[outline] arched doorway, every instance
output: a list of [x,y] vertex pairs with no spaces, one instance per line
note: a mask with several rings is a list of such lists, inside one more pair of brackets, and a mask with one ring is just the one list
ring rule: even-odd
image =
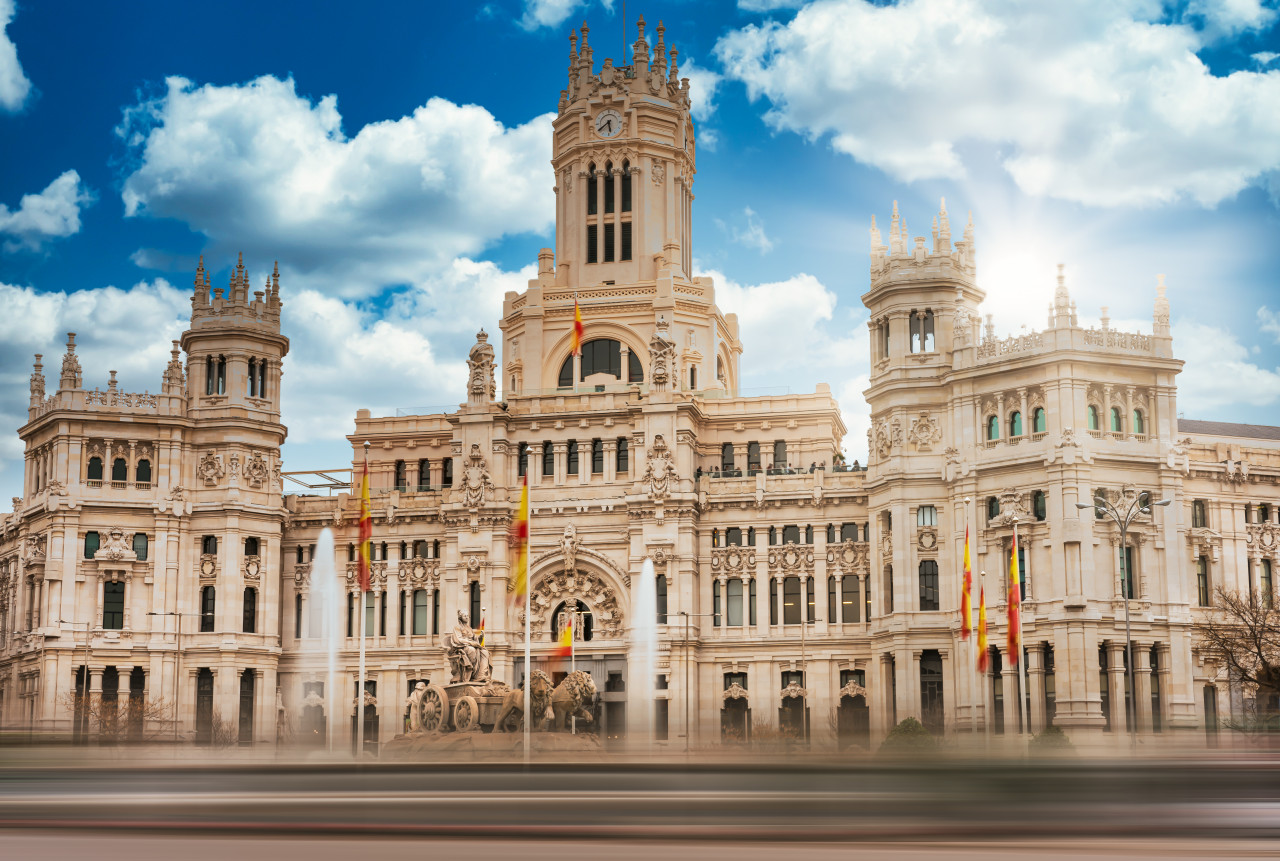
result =
[[870,748],[870,732],[869,709],[864,695],[859,694],[852,696],[846,695],[841,697],[840,704],[837,715],[837,744],[839,749],[845,749],[851,746]]

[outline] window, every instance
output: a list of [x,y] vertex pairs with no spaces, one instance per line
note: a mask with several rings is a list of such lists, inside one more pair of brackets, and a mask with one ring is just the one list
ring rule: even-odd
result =
[[1135,598],[1133,579],[1133,548],[1130,544],[1121,549],[1119,566],[1121,596],[1131,600]]
[[113,461],[112,472],[112,476],[111,480],[114,482],[127,482],[127,461],[123,458],[117,458]]
[[549,441],[544,441],[542,449],[542,476],[553,476],[555,473],[555,465],[554,448],[553,443]]
[[412,635],[427,635],[428,617],[428,592],[424,589],[415,589],[411,598],[413,602]]
[[577,440],[570,440],[568,444],[567,455],[567,475],[578,475],[579,471],[579,448]]
[[805,544],[814,544],[814,533],[812,525],[807,525],[805,528]]
[[937,526],[937,514],[936,507],[931,505],[920,506],[917,510],[917,526]]
[[988,521],[998,516],[1000,512],[1000,508],[999,501],[997,497],[992,496],[987,498],[986,508]]
[[132,547],[138,561],[147,561],[149,548],[148,537],[146,533],[135,533],[133,537]]
[[721,467],[722,471],[729,471],[733,470],[735,465],[734,454],[734,448],[732,443],[727,442],[722,444],[721,462]]
[[[1028,587],[1026,566],[1027,556],[1027,546],[1018,546],[1018,572],[1020,592],[1019,601],[1025,601]],[[1005,554],[1005,568],[1006,578],[1011,567],[1012,557],[1012,550]]]
[[295,553],[296,559],[296,564],[302,564],[305,562],[304,555],[304,549],[302,546],[298,546]]
[[800,624],[802,616],[801,580],[797,577],[788,577],[783,579],[783,625]]
[[[620,241],[619,260],[624,261],[630,261],[632,258],[632,222],[626,221],[620,224]],[[629,177],[628,179],[628,188],[629,186]]]
[[856,523],[843,523],[840,528],[840,541],[858,541],[858,527]]
[[523,477],[527,475],[528,467],[528,459],[529,453],[528,448],[528,444],[521,442],[518,447],[518,476]]
[[777,544],[778,533],[776,527],[770,526],[768,532],[768,545],[773,546]]
[[657,624],[667,624],[668,606],[668,597],[667,582],[665,576],[656,576],[656,600]]
[[772,577],[770,581],[769,605],[770,625],[778,625],[778,581]]
[[431,634],[438,635],[440,631],[441,612],[440,603],[440,589],[432,589],[431,599],[432,617],[432,629]]
[[257,590],[253,587],[245,587],[243,597],[243,609],[242,632],[247,633],[256,633],[256,620]]
[[616,470],[619,474],[624,473],[629,471],[629,454],[628,441],[626,437],[618,437],[617,442],[616,465]]
[[453,482],[454,463],[452,457],[447,457],[442,460],[442,487],[453,487]]
[[859,594],[860,577],[854,573],[843,577],[841,581],[841,621],[847,623],[860,621]]
[[215,554],[218,552],[217,547],[217,537],[212,535],[207,535],[202,538],[201,552],[204,554]]
[[839,621],[838,610],[837,585],[836,578],[829,575],[827,579],[827,590],[828,612],[827,614],[829,623],[834,624]]
[[395,489],[403,491],[407,489],[407,472],[405,460],[396,460],[394,466],[394,483]]
[[430,464],[428,459],[420,459],[418,463],[417,487],[420,492],[428,489],[430,482]]
[[226,357],[219,356],[217,363],[217,395],[223,395],[226,393]]
[[1042,491],[1037,490],[1032,493],[1032,501],[1033,515],[1037,521],[1045,521],[1047,517],[1047,503],[1046,494]]
[[1141,410],[1135,409],[1133,413],[1133,433],[1139,435],[1146,435],[1144,416]]
[[1046,416],[1046,410],[1042,407],[1037,407],[1033,409],[1032,418],[1032,433],[1042,433],[1046,432],[1047,425]]
[[726,529],[725,546],[742,546],[742,531],[740,527],[730,527]]
[[244,554],[247,556],[255,556],[259,555],[259,549],[260,543],[257,537],[250,536],[245,539],[244,548]]
[[921,701],[921,722],[933,735],[941,734],[944,729],[943,668],[940,653],[936,650],[923,650],[920,657]]
[[150,461],[147,459],[140,459],[136,465],[135,470],[135,481],[140,484],[149,484],[152,479],[152,473]]
[[479,626],[481,623],[483,612],[481,605],[481,596],[480,583],[477,581],[471,581],[469,588],[470,606],[470,623],[473,628]]
[[604,213],[611,214],[615,212],[615,193],[614,172],[612,162],[607,162],[604,171]]
[[[604,237],[603,262],[613,262],[615,258],[615,223],[608,222],[603,225],[604,229]],[[613,184],[611,182],[607,184],[606,188],[611,189]]]
[[1118,407],[1112,407],[1110,411],[1110,430],[1115,433],[1123,432],[1121,412]]
[[782,543],[800,543],[800,534],[798,525],[785,525],[782,530]]
[[1015,411],[1010,415],[1009,422],[1009,437],[1017,437],[1023,435],[1023,428],[1022,415],[1020,411]]
[[84,559],[93,559],[100,546],[100,537],[98,532],[94,531],[90,531],[85,533],[84,548]]
[[216,588],[211,585],[206,585],[201,589],[200,612],[200,632],[213,632],[215,628],[216,594]]
[[986,440],[991,441],[999,440],[999,421],[997,416],[992,415],[988,417],[986,424]]
[[124,608],[125,583],[120,581],[110,581],[103,584],[103,628],[109,630],[123,630]]
[[894,612],[893,570],[891,565],[886,565],[884,569],[884,588],[885,594],[884,598],[885,612],[890,613]]
[[629,160],[624,160],[622,167],[620,181],[621,212],[630,212],[632,209],[632,187]]
[[1088,430],[1100,430],[1100,413],[1098,407],[1095,405],[1089,405],[1088,410]]
[[266,385],[267,360],[261,359],[258,364],[258,398],[267,398]]
[[90,458],[87,467],[87,479],[91,481],[101,481],[103,477],[103,463],[101,458],[95,456]]
[[[621,342],[613,339],[592,339],[581,344],[581,370],[579,381],[598,373],[606,373],[620,380],[622,376],[621,363]],[[571,353],[563,362],[558,377],[557,387],[565,388],[574,385],[573,376],[573,357]],[[639,360],[634,351],[628,351],[628,375],[630,383],[643,381],[643,373]]]
[[254,358],[250,358],[248,364],[247,385],[248,391],[247,393],[249,397],[256,397],[257,375],[257,360]]
[[921,311],[913,311],[910,316],[910,327],[911,353],[930,352],[934,351],[934,319],[932,310]]
[[216,367],[214,358],[210,355],[206,360],[206,395],[211,395],[215,394],[216,388]]
[[746,538],[746,544],[749,546],[756,546],[756,531],[754,527],[748,527]]
[[245,669],[240,675],[240,681],[238,740],[242,744],[250,744],[253,740],[253,724],[255,681],[255,672],[251,669]]
[[[598,177],[596,167],[594,163],[590,163],[588,167],[587,190],[587,215],[596,215],[598,211]],[[594,260],[589,259],[588,262],[594,262]]]
[[773,461],[772,466],[777,469],[785,468],[787,464],[787,443],[783,440],[779,440],[774,442],[773,451]]
[[1273,609],[1274,603],[1273,564],[1270,558],[1263,558],[1261,562],[1260,585],[1262,606],[1267,609]]
[[370,591],[364,593],[364,605],[363,630],[365,638],[372,637],[376,634],[375,626],[376,593]]
[[719,627],[722,625],[722,584],[720,580],[715,580],[712,585],[713,587],[713,627]]
[[604,463],[604,455],[603,440],[594,438],[591,442],[591,473],[596,474],[603,473]]
[[938,566],[935,560],[922,560],[919,565],[920,611],[939,611],[939,599]]
[[748,469],[757,471],[761,469],[760,444],[756,441],[748,442],[747,460],[748,458]]
[[295,625],[294,630],[296,639],[303,637],[303,597],[301,593],[295,593],[294,607]]
[[1266,523],[1270,522],[1270,506],[1267,504],[1260,504],[1258,507],[1258,523]]

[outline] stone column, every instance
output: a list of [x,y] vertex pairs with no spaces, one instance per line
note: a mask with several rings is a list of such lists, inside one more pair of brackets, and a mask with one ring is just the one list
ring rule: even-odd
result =
[[578,441],[579,461],[579,469],[578,478],[579,484],[586,484],[590,481],[592,474],[592,441],[590,438]]
[[1018,667],[1010,663],[1007,649],[1002,651],[1003,658],[1001,676],[1003,695],[1004,730],[1005,734],[1016,734],[1021,723],[1020,710],[1022,705],[1019,701],[1019,685],[1020,681]]
[[554,442],[553,447],[555,462],[554,484],[558,485],[562,485],[566,483],[567,469],[567,456],[568,444],[565,442]]
[[1044,728],[1045,724],[1044,652],[1041,644],[1033,644],[1028,647],[1026,652],[1027,662],[1027,683],[1030,694],[1030,722],[1031,732],[1038,732]]
[[1134,674],[1134,687],[1136,726],[1138,732],[1148,731],[1152,728],[1150,644],[1135,642],[1133,646]]
[[610,484],[617,480],[617,441],[613,439],[603,439],[604,463],[603,477],[605,482]]
[[748,443],[733,443],[734,457],[734,468],[738,470],[742,470],[745,476],[748,465]]
[[527,473],[529,484],[534,485],[538,483],[542,477],[542,466],[543,444],[535,442],[528,444],[528,460]]
[[1027,390],[1024,388],[1019,388],[1017,392],[1019,399],[1019,407],[1022,424],[1022,434],[1019,436],[1029,436],[1031,432],[1029,425]]
[[1109,641],[1106,645],[1108,660],[1108,667],[1110,706],[1110,720],[1113,733],[1126,733],[1125,678],[1125,648],[1123,643]]

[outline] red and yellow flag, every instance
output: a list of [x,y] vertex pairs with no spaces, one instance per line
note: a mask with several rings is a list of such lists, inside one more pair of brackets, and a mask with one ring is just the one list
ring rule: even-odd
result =
[[972,577],[970,554],[969,531],[967,525],[963,557],[962,592],[961,609],[961,638],[967,640],[972,632],[972,614],[971,599]]
[[572,611],[565,615],[566,620],[565,625],[560,634],[557,645],[556,653],[558,657],[570,657],[573,653],[573,621],[574,615]]
[[1016,665],[1021,657],[1020,571],[1017,535],[1016,529],[1013,535],[1009,575],[1007,646],[1008,652],[1008,661],[1011,666]]
[[485,643],[485,616],[483,612],[482,613],[477,633],[478,635],[479,646],[484,647]]
[[977,668],[980,673],[987,673],[989,665],[989,649],[987,635],[987,626],[985,596],[985,589],[983,586],[980,590],[980,599],[977,629]]
[[574,306],[574,318],[572,338],[572,354],[580,357],[584,326],[577,297],[575,293]]
[[528,478],[527,473],[523,479],[519,505],[510,527],[508,540],[511,553],[512,571],[511,587],[513,604],[523,604],[528,587],[529,500]]
[[360,513],[358,529],[359,542],[358,549],[358,579],[359,587],[362,593],[370,590],[371,539],[372,535],[372,515],[370,499],[369,476],[368,462],[366,458],[362,472],[360,491]]

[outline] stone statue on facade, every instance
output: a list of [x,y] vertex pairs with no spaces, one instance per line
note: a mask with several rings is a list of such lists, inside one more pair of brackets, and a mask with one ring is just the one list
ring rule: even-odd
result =
[[480,643],[464,612],[460,610],[457,616],[457,623],[452,633],[445,637],[446,656],[450,665],[453,684],[466,683],[481,684],[489,681],[491,672],[488,651]]
[[565,528],[560,544],[564,565],[564,570],[568,575],[576,570],[576,556],[580,543],[576,533],[576,528],[573,524],[569,524]]
[[665,391],[674,374],[674,366],[676,351],[676,346],[667,336],[665,326],[654,330],[649,346],[651,367],[650,378],[651,382],[657,391]]
[[495,353],[493,346],[489,344],[487,333],[482,329],[477,334],[477,341],[470,351],[467,363],[470,373],[468,387],[468,397],[471,402],[490,400],[494,398],[496,387],[494,375]]
[[668,497],[679,479],[671,454],[661,434],[655,436],[653,445],[648,458],[642,482],[648,484],[651,497],[655,500],[661,500]]
[[408,731],[415,732],[422,730],[423,726],[423,698],[427,689],[426,682],[418,681],[413,691],[406,700],[406,706],[408,714]]
[[473,443],[467,464],[463,470],[463,503],[467,508],[476,509],[484,504],[486,493],[491,492],[493,488],[492,478],[487,469],[487,465],[482,455],[478,444]]

